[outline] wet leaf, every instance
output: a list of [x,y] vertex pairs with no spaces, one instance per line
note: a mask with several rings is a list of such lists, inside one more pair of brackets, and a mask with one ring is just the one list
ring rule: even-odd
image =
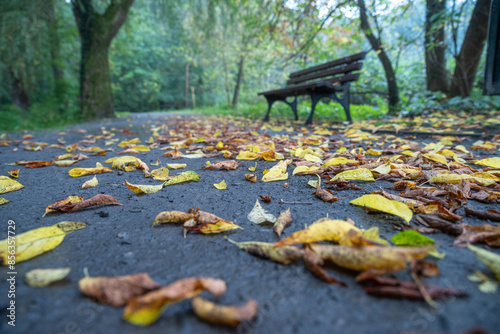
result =
[[21,183],[6,176],[0,176],[0,194],[18,190],[24,187]]
[[226,285],[224,281],[218,279],[206,277],[200,277],[198,278],[186,278],[175,282],[171,284],[132,299],[128,302],[124,311],[123,319],[135,325],[146,326],[154,322],[158,319],[165,307],[174,303],[187,299],[192,298],[204,291],[208,291],[218,297],[225,293],[226,289]]
[[76,168],[72,169],[68,172],[70,176],[74,177],[78,177],[87,175],[91,175],[105,173],[114,173],[114,171],[107,167],[101,167],[99,168]]
[[374,177],[373,179],[373,174],[366,168],[359,168],[357,169],[344,171],[336,175],[335,176],[332,180],[340,179],[349,180],[372,181],[375,181]]
[[262,178],[262,181],[267,182],[284,180],[288,179],[287,167],[291,162],[291,160],[284,160],[286,161],[281,161],[270,169]]
[[141,296],[151,291],[159,289],[162,286],[156,282],[146,273],[137,273],[139,274],[115,277],[85,277],[79,280],[79,288],[82,293],[97,300],[101,303],[117,307],[125,306],[132,298]]
[[303,250],[293,246],[278,246],[272,243],[255,241],[236,242],[226,237],[227,240],[237,246],[241,249],[252,255],[286,265],[292,262],[299,260],[303,255]]
[[186,171],[176,176],[172,176],[169,180],[164,183],[163,186],[167,186],[180,183],[194,181],[198,181],[200,180],[199,176],[196,172],[192,171]]
[[166,211],[162,212],[156,216],[155,220],[152,224],[153,226],[158,224],[171,223],[183,223],[193,218],[194,218],[194,214],[177,211],[173,210],[175,211]]
[[[63,240],[66,234],[83,228],[87,225],[85,223],[81,223],[64,221],[49,227],[42,227],[18,234],[16,234],[15,241],[15,245],[16,249],[15,253],[16,263],[22,262],[30,259],[53,249],[59,245]],[[8,239],[0,240],[0,265],[7,265],[9,256]]]
[[253,208],[249,214],[247,215],[247,219],[252,222],[256,224],[274,223],[276,221],[276,217],[273,215],[269,213],[264,209],[262,207],[259,201],[257,199],[256,202]]
[[116,198],[110,195],[100,194],[89,199],[79,202],[63,204],[60,204],[48,207],[48,209],[55,210],[66,213],[72,212],[84,209],[89,207],[101,205],[121,205]]
[[216,189],[221,190],[226,190],[227,188],[227,186],[225,180],[222,180],[222,181],[216,184],[213,184]]
[[84,189],[94,187],[98,185],[98,180],[96,176],[93,177],[93,178],[87,181],[82,184],[82,189]]
[[43,269],[34,269],[27,272],[25,276],[25,280],[28,285],[32,287],[44,287],[61,280],[65,278],[69,274],[71,267],[65,268]]
[[21,169],[15,169],[8,172],[8,173],[11,177],[16,178],[18,178],[20,170]]
[[238,326],[241,322],[250,321],[257,316],[258,308],[257,302],[255,300],[251,299],[245,304],[241,306],[221,306],[206,300],[199,297],[197,297],[192,300],[192,306],[196,315],[201,319],[212,324],[231,326]]
[[203,168],[204,170],[208,169],[212,169],[231,170],[235,170],[243,163],[238,162],[234,160],[229,160],[225,161],[216,161],[216,163],[215,164],[211,164]]
[[143,185],[133,184],[129,183],[125,178],[125,183],[128,188],[135,193],[140,194],[150,194],[155,193],[159,191],[163,188],[163,184],[155,185]]
[[292,217],[291,212],[289,207],[287,210],[280,213],[280,214],[274,223],[273,228],[274,232],[280,237],[284,229],[285,228],[289,225],[290,225],[292,221]]
[[351,204],[368,207],[368,208],[387,213],[400,217],[408,223],[411,219],[413,215],[412,211],[404,204],[394,200],[390,200],[381,195],[375,194],[368,194],[351,201],[350,202]]

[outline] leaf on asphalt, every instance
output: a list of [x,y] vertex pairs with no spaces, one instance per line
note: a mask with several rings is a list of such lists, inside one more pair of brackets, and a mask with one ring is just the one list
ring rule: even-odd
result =
[[280,213],[278,217],[274,223],[273,228],[274,232],[280,237],[285,227],[286,228],[292,221],[292,217],[291,212],[289,207],[287,210]]
[[194,218],[194,214],[190,213],[186,213],[181,211],[177,211],[173,210],[175,211],[165,211],[158,214],[152,224],[154,226],[158,224],[173,223],[183,223],[189,220],[190,219]]
[[255,152],[245,151],[240,151],[238,155],[237,154],[236,159],[241,160],[255,160],[259,158],[260,156],[260,154]]
[[70,196],[66,198],[59,200],[47,206],[44,214],[42,217],[42,218],[47,214],[51,212],[57,212],[57,210],[51,209],[50,208],[50,207],[66,205],[67,204],[77,203],[83,201],[84,197],[85,196]]
[[199,181],[200,179],[199,175],[196,172],[192,171],[186,171],[176,176],[173,176],[163,184],[163,186],[167,186],[180,183],[192,181]]
[[8,172],[8,173],[11,177],[16,178],[18,178],[20,170],[21,169],[15,169]]
[[305,229],[295,232],[291,236],[274,243],[278,246],[291,245],[305,243],[311,243],[321,241],[338,241],[341,239],[351,230],[359,231],[359,229],[347,221],[338,220],[334,220],[327,218],[323,218],[318,220]]
[[247,219],[252,222],[256,224],[274,223],[276,221],[276,217],[273,215],[269,213],[264,209],[262,207],[258,199],[256,202],[253,208],[249,214],[247,215]]
[[474,216],[484,220],[491,220],[496,222],[500,222],[500,211],[491,209],[487,211],[483,211],[471,209],[472,208],[465,207],[465,214],[468,216]]
[[169,169],[166,167],[160,167],[162,168],[155,169],[150,172],[150,176],[155,180],[160,181],[166,181],[170,179],[169,174]]
[[469,244],[482,242],[492,247],[500,247],[500,225],[495,226],[488,224],[478,225],[474,225],[462,224],[462,232],[455,240],[453,244],[455,246],[465,246]]
[[256,317],[258,312],[258,306],[256,301],[252,299],[248,300],[243,306],[221,306],[196,296],[191,303],[195,314],[201,319],[211,324],[231,326],[237,326],[241,323],[250,321]]
[[3,205],[9,203],[9,200],[8,200],[4,198],[1,198],[0,196],[0,205]]
[[67,268],[35,269],[31,270],[27,272],[25,276],[25,280],[28,285],[32,287],[44,287],[61,280],[65,278],[69,273],[71,271],[71,267],[65,267]]
[[97,300],[98,302],[116,307],[124,306],[132,299],[143,295],[151,291],[159,289],[162,286],[156,282],[146,273],[139,273],[131,275],[115,277],[85,277],[79,280],[79,288],[82,293]]
[[221,219],[220,220],[214,223],[207,223],[195,226],[184,226],[184,228],[190,231],[192,231],[204,234],[209,234],[225,232],[226,231],[236,229],[243,229],[243,228],[237,225],[232,222]]
[[171,164],[166,164],[167,167],[171,169],[179,169],[186,168],[187,166],[187,164],[179,164],[173,163]]
[[96,176],[93,177],[93,178],[87,181],[82,184],[82,189],[84,189],[94,187],[98,185],[98,180]]
[[432,177],[428,180],[428,182],[433,183],[460,183],[464,180],[470,180],[475,178],[467,174],[440,174]]
[[292,262],[299,260],[303,255],[303,250],[293,246],[278,246],[272,243],[255,241],[236,242],[226,237],[227,240],[237,246],[241,249],[252,255],[286,265]]
[[427,246],[436,244],[434,240],[428,237],[422,235],[416,231],[411,230],[407,230],[397,234],[393,236],[391,240],[395,245],[400,246]]
[[357,169],[344,171],[336,175],[335,176],[332,180],[340,179],[349,180],[372,181],[376,181],[375,180],[371,171],[366,168],[359,168]]
[[356,247],[350,246],[322,245],[312,244],[309,246],[324,260],[328,260],[341,267],[357,271],[364,271],[372,269],[388,269],[394,271],[406,269],[406,263],[415,260],[419,260],[426,257],[433,247],[414,247],[416,248],[402,247],[370,246],[360,246]]
[[192,298],[204,291],[210,291],[214,296],[218,297],[225,293],[226,289],[226,285],[223,280],[206,277],[200,277],[198,278],[188,278],[182,279],[171,284],[152,291],[132,299],[128,302],[124,310],[123,319],[135,325],[142,326],[146,326],[154,322],[158,319],[165,307],[174,303],[187,299]]
[[77,160],[55,160],[57,161],[53,161],[53,163],[55,166],[62,167],[67,167],[72,165],[77,162],[79,161]]
[[262,181],[267,182],[284,180],[288,179],[288,174],[286,171],[288,166],[291,162],[291,160],[283,160],[285,161],[281,161],[270,169],[262,178]]
[[76,168],[72,169],[68,172],[70,176],[74,177],[78,177],[87,175],[91,175],[105,173],[114,173],[114,171],[107,167],[100,167],[98,168]]
[[257,182],[257,176],[254,174],[245,174],[245,178],[249,181],[255,183]]
[[489,158],[478,160],[473,161],[471,162],[477,165],[480,165],[489,167],[498,168],[500,169],[500,157],[491,157],[493,158]]
[[150,194],[155,193],[163,189],[163,184],[155,185],[145,185],[133,184],[129,183],[125,178],[125,183],[128,188],[133,192],[139,194]]
[[303,256],[303,260],[306,268],[315,275],[319,279],[331,284],[343,286],[347,286],[345,283],[341,282],[329,275],[325,269],[323,268],[324,262],[322,258],[309,248],[306,248]]
[[498,290],[498,282],[491,279],[486,275],[479,271],[477,271],[472,274],[471,274],[467,277],[470,281],[475,282],[479,282],[479,286],[478,287],[481,292],[495,294]]
[[272,199],[271,195],[269,193],[267,196],[263,195],[259,195],[259,196],[263,202],[267,203],[271,203]]
[[352,204],[367,207],[371,209],[391,214],[400,217],[408,223],[412,218],[413,214],[411,210],[404,204],[397,201],[387,199],[387,198],[381,195],[375,194],[368,194],[360,197],[349,202]]
[[319,183],[318,182],[316,189],[316,191],[312,194],[314,195],[325,202],[332,203],[339,200],[340,199],[336,197],[332,194],[334,193],[328,189],[325,189],[321,188]]
[[121,205],[116,198],[110,195],[100,194],[93,197],[83,201],[79,202],[64,204],[54,205],[47,208],[61,212],[66,213],[72,212],[84,209],[90,207],[101,205]]
[[225,181],[226,180],[222,180],[221,182],[214,184],[213,184],[216,189],[221,190],[225,190],[227,189],[227,185]]
[[325,162],[321,167],[327,167],[333,165],[337,165],[351,163],[360,163],[356,160],[348,159],[344,157],[334,157],[336,158],[332,158]]
[[380,174],[389,174],[391,170],[391,168],[390,164],[383,164],[371,170],[372,172],[376,172]]
[[[384,277],[373,277],[364,283],[369,285],[364,287],[365,292],[369,294],[381,297],[392,298],[418,300],[423,300],[427,297],[423,295],[419,286],[415,282],[407,281],[400,281],[394,278]],[[467,293],[463,291],[451,288],[448,288],[425,284],[421,285],[429,297],[434,300],[434,299],[439,300],[454,297],[466,297]]]
[[[16,263],[28,260],[53,249],[59,245],[63,240],[66,234],[83,228],[87,225],[84,223],[72,222],[64,221],[48,227],[43,227],[35,229],[22,233],[16,235],[15,240],[15,245],[16,249],[15,254]],[[9,256],[8,239],[0,240],[0,265],[7,265]]]
[[52,162],[50,161],[29,161],[24,164],[24,166],[27,168],[37,168],[44,167],[52,165]]
[[446,165],[447,165],[447,161],[445,157],[441,155],[433,153],[429,153],[427,154],[423,154],[422,156],[429,160],[440,163]]
[[254,167],[248,167],[248,170],[254,172],[256,171],[257,166],[257,162],[256,162]]
[[308,166],[302,165],[297,167],[293,170],[292,175],[297,175],[295,174],[302,175],[307,175],[311,173],[312,172],[319,170],[319,167],[315,166]]
[[225,161],[216,161],[216,163],[215,164],[211,164],[203,168],[204,170],[208,169],[212,169],[231,170],[236,170],[242,163],[239,162],[234,160],[229,160]]
[[18,190],[24,187],[21,183],[6,176],[0,176],[0,194]]
[[111,169],[112,168],[125,171],[131,171],[136,170],[136,162],[142,162],[140,159],[133,156],[122,156],[120,157],[112,158],[105,161],[105,163],[112,163]]

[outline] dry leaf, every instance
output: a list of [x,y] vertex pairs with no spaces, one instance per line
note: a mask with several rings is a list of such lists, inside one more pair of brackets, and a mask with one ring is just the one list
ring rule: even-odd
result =
[[287,210],[280,213],[280,214],[274,223],[273,229],[276,234],[280,237],[284,229],[285,228],[292,222],[292,218],[290,210],[290,208],[287,209]]
[[93,178],[87,181],[82,184],[82,189],[84,189],[94,187],[98,185],[98,180],[96,176],[93,177]]
[[489,167],[498,168],[500,169],[500,157],[494,157],[490,158],[486,158],[486,159],[472,161],[472,163],[477,164],[475,165],[480,165]]
[[157,185],[143,185],[133,184],[129,183],[125,178],[125,183],[128,188],[135,193],[140,194],[150,194],[155,193],[159,191],[163,188],[163,184]]
[[194,214],[177,211],[173,210],[175,211],[164,211],[157,215],[153,223],[152,224],[153,226],[158,224],[171,223],[183,223],[193,218],[194,218]]
[[275,181],[284,180],[288,179],[287,167],[291,162],[291,160],[284,160],[286,161],[281,161],[270,169],[267,173],[263,176],[262,181],[267,182]]
[[337,157],[330,159],[321,166],[323,169],[323,167],[327,167],[333,165],[337,165],[351,163],[358,163],[358,161],[356,160],[348,159],[344,157]]
[[259,153],[252,152],[248,151],[240,151],[238,155],[237,154],[236,159],[241,160],[254,160],[259,158],[260,157]]
[[346,286],[346,284],[342,282],[337,280],[329,275],[326,270],[322,267],[324,263],[323,259],[310,249],[306,248],[304,253],[303,260],[306,268],[314,274],[315,276],[324,281],[331,284],[343,286]]
[[21,169],[15,169],[8,172],[8,173],[11,177],[16,178],[18,178],[20,170]]
[[212,324],[231,326],[237,326],[244,321],[249,321],[253,319],[257,316],[258,308],[256,300],[251,299],[245,304],[241,306],[221,306],[206,300],[199,297],[197,297],[192,300],[192,306],[196,315],[201,319]]
[[69,274],[71,267],[65,268],[43,269],[34,269],[27,272],[25,276],[25,280],[28,285],[32,287],[44,287],[61,280],[65,278]]
[[226,237],[227,240],[252,255],[273,261],[279,263],[286,265],[303,257],[303,250],[293,246],[278,246],[272,243],[254,241],[240,242],[236,242]]
[[161,181],[167,181],[170,179],[169,174],[169,169],[165,167],[160,167],[162,168],[152,170],[150,173],[150,175],[154,180]]
[[169,180],[164,183],[163,184],[164,187],[167,186],[180,183],[192,181],[198,181],[200,180],[199,176],[196,172],[192,171],[186,171],[176,176],[171,177]]
[[166,164],[167,167],[171,169],[179,169],[186,168],[187,166],[187,164],[178,164],[172,163],[174,164]]
[[222,181],[216,184],[213,184],[215,188],[219,190],[223,190],[227,189],[227,186],[225,180],[222,180]]
[[316,191],[312,194],[319,198],[325,202],[332,203],[339,200],[339,198],[335,197],[331,191],[327,189],[324,189],[320,187],[320,183],[318,183],[316,189]]
[[258,200],[256,200],[256,202],[253,208],[249,214],[247,215],[247,219],[252,222],[256,224],[273,223],[276,221],[276,217],[273,215],[269,213],[264,209],[263,209]]
[[50,207],[59,206],[75,203],[83,201],[84,197],[85,196],[69,196],[69,197],[57,201],[47,206],[44,214],[42,217],[42,218],[47,214],[51,212],[57,212],[57,210],[50,209]]
[[111,161],[112,165],[111,168],[117,169],[125,171],[132,171],[136,169],[136,162],[142,162],[140,159],[133,156],[121,156],[123,157],[118,157],[109,159],[104,162],[106,163],[110,163]]
[[257,176],[254,174],[245,174],[245,178],[249,181],[255,183],[257,182]]
[[190,231],[199,232],[197,233],[209,234],[225,232],[226,231],[236,229],[243,229],[243,228],[231,222],[222,219],[214,223],[208,223],[195,226],[184,226],[184,228]]
[[18,190],[24,187],[24,186],[17,181],[10,178],[6,176],[0,176],[0,194]]
[[[15,245],[16,249],[15,254],[15,259],[16,263],[28,260],[53,249],[59,245],[63,240],[66,234],[83,228],[87,225],[85,223],[69,222],[65,221],[48,227],[43,227],[35,229],[22,233],[16,235],[15,240]],[[12,242],[8,243],[9,239],[0,240],[0,259],[1,265],[7,265],[9,261],[9,250],[8,246],[12,244]]]
[[213,164],[206,166],[203,168],[204,170],[208,169],[212,169],[231,170],[235,170],[243,163],[238,162],[234,160],[229,160],[225,161],[216,161],[216,164]]
[[391,214],[400,217],[408,223],[411,219],[413,215],[412,211],[404,204],[394,200],[390,200],[381,195],[375,194],[368,194],[351,201],[349,202],[352,204],[367,207],[379,211]]
[[124,311],[123,319],[135,325],[146,326],[156,321],[165,307],[174,303],[197,296],[200,293],[206,290],[218,297],[225,293],[226,289],[226,285],[224,281],[218,279],[206,277],[200,277],[198,278],[186,278],[175,282],[171,284],[132,299],[128,302]]
[[105,173],[114,173],[114,171],[107,167],[100,167],[98,168],[76,168],[72,169],[68,172],[70,176],[74,177],[78,177],[87,175],[91,175]]
[[336,175],[335,176],[332,180],[340,179],[349,180],[371,181],[376,181],[374,180],[372,172],[366,168],[357,168],[359,169],[348,170],[340,173]]
[[162,286],[156,282],[146,273],[138,273],[138,274],[116,277],[85,277],[79,280],[79,290],[86,295],[95,299],[101,303],[110,305],[116,307],[124,306],[133,298],[141,296],[151,291],[159,289]]
[[61,167],[65,167],[70,166],[79,161],[77,160],[57,160],[52,163],[56,166]]
[[29,161],[24,164],[26,168],[37,168],[44,167],[52,165],[52,162],[48,161]]
[[100,205],[121,205],[116,198],[110,195],[100,194],[89,199],[79,202],[64,204],[57,205],[49,207],[47,209],[55,210],[66,213],[72,212],[84,209],[90,207]]
[[263,195],[259,195],[259,196],[263,202],[267,203],[271,203],[271,201],[272,199],[270,194],[266,195],[268,196]]

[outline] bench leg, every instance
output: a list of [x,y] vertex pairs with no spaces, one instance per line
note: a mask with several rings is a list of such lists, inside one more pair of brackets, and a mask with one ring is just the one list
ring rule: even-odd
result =
[[283,102],[289,105],[294,113],[295,118],[296,122],[298,120],[297,103],[297,96],[295,96],[293,101],[292,102],[288,102],[285,98],[281,98],[265,96],[268,103],[268,108],[267,113],[263,120],[264,122],[268,122],[269,121],[269,117],[270,111],[274,102],[279,101]]
[[269,116],[271,108],[273,104],[276,100],[277,99],[271,98],[266,96],[266,99],[268,103],[268,109],[266,115],[263,120],[264,122],[268,122],[269,120]]
[[350,83],[346,83],[342,88],[344,92],[344,96],[340,99],[335,92],[331,93],[316,93],[312,92],[310,93],[311,99],[311,111],[305,125],[310,125],[312,122],[315,108],[318,102],[323,98],[327,97],[341,104],[344,109],[346,114],[346,118],[349,123],[352,123],[352,119],[350,113]]
[[344,109],[346,114],[346,118],[349,123],[352,124],[352,119],[350,113],[350,83],[345,83],[343,87],[344,92],[344,97],[340,99],[336,96],[337,101],[342,105]]
[[314,111],[317,104],[321,99],[325,97],[329,97],[330,94],[322,94],[310,93],[311,99],[311,111],[305,123],[305,125],[310,125],[312,122],[314,114]]

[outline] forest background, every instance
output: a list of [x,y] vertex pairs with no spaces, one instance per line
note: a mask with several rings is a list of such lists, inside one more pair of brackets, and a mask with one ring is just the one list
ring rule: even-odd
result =
[[[500,107],[500,97],[482,96],[486,51],[485,45],[491,0],[289,0],[92,0],[0,0],[0,130],[14,131],[56,126],[135,112],[187,110],[202,113],[260,118],[266,110],[265,98],[256,96],[259,92],[283,86],[291,72],[363,51],[369,51],[360,79],[351,86],[353,119],[381,118],[385,115],[415,115],[443,109],[453,109],[475,113],[496,110]],[[340,120],[344,118],[339,104],[319,104],[316,110],[318,119]],[[291,120],[293,114],[285,104],[277,104],[272,116]],[[299,114],[307,114],[310,109],[309,98],[299,98]]]

